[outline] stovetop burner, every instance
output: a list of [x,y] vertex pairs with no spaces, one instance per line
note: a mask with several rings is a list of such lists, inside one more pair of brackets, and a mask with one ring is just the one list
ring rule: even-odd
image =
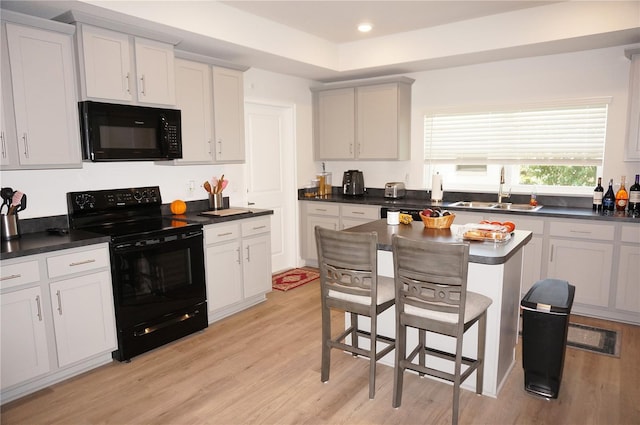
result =
[[73,229],[80,229],[100,234],[111,236],[113,240],[136,236],[150,237],[160,233],[164,234],[173,231],[185,231],[192,227],[199,227],[199,224],[192,224],[162,216],[161,209],[162,202],[159,187],[154,186],[136,188],[75,192],[67,193],[67,202],[70,226]]

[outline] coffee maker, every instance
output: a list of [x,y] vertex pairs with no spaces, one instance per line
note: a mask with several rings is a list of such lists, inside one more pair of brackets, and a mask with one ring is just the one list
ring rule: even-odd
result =
[[349,195],[354,196],[363,195],[365,187],[364,184],[364,180],[362,171],[356,170],[349,170],[344,172],[342,185],[343,187],[343,195]]

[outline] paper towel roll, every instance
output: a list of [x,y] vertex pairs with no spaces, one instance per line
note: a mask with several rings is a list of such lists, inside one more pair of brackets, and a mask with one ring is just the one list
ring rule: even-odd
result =
[[443,196],[442,177],[438,174],[440,173],[436,173],[436,174],[432,176],[432,183],[431,200],[434,201],[441,201],[443,200]]

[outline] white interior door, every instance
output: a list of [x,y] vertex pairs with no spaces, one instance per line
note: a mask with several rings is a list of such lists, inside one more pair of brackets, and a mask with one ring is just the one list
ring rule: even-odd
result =
[[293,106],[287,106],[253,102],[245,102],[245,132],[247,140],[246,170],[247,198],[249,205],[258,208],[271,209],[275,212],[271,218],[272,273],[296,266],[296,249],[297,231],[295,207],[297,201],[295,179],[295,170],[294,113]]

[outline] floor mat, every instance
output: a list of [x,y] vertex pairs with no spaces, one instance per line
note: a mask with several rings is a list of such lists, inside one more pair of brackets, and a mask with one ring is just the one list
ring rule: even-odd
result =
[[319,274],[317,269],[309,268],[296,268],[272,276],[272,287],[277,290],[286,291],[303,285],[319,278]]

